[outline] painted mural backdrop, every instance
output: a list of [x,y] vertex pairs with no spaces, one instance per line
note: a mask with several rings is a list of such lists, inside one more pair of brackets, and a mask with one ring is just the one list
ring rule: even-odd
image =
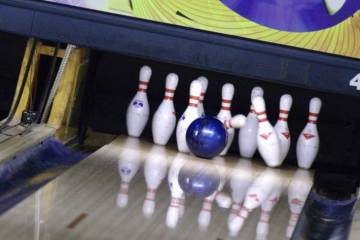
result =
[[307,49],[351,57],[360,58],[360,0],[230,0],[45,0],[59,3],[135,17],[144,19],[226,34]]

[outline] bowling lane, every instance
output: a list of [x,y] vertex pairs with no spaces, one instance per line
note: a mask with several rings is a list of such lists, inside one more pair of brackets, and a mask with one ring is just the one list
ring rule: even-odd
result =
[[[174,161],[180,157],[173,147],[163,148],[135,138],[128,138],[120,136],[97,151],[0,217],[0,239],[45,239],[49,240],[78,239],[223,239],[229,239],[227,222],[230,210],[219,208],[214,200],[212,207],[210,223],[206,230],[200,230],[198,223],[198,218],[202,205],[202,200],[194,197],[186,197],[184,214],[174,229],[170,229],[165,225],[167,213],[171,198],[171,193],[168,186],[168,169],[174,167]],[[223,191],[228,194],[232,192],[229,182],[233,182],[237,186],[247,179],[244,172],[251,172],[250,177],[252,183],[261,179],[266,179],[270,181],[281,178],[284,187],[279,202],[275,205],[271,215],[268,239],[285,239],[287,225],[290,217],[290,212],[288,204],[288,185],[296,186],[293,179],[295,169],[272,170],[256,163],[246,162],[233,157],[227,157],[225,165],[217,165],[213,162],[203,161],[197,158],[181,154],[181,156],[186,156],[184,161],[198,164],[200,161],[210,167],[219,167],[227,180]],[[255,239],[256,231],[261,211],[259,207],[250,213],[237,239]],[[156,206],[152,215],[143,216],[143,205],[149,181],[155,185],[161,182],[156,195]],[[119,195],[121,183],[121,179],[129,181],[127,206]],[[359,231],[359,219],[357,215],[353,229]],[[127,170],[133,171],[126,177]],[[164,166],[163,161],[168,161]]]

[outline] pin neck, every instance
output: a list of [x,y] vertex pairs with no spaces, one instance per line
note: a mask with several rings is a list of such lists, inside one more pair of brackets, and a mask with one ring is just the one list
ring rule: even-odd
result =
[[253,105],[251,105],[250,108],[250,113],[255,113],[255,111]]
[[280,109],[279,114],[279,119],[277,120],[287,122],[288,118],[289,111],[287,110]]
[[256,113],[259,123],[267,122],[268,121],[266,111],[262,111],[264,112],[256,112]]
[[173,98],[175,91],[174,89],[167,88],[166,87],[165,92],[164,100],[167,100],[172,101],[173,99]]
[[310,112],[308,118],[308,123],[315,124],[317,124],[317,122],[319,114],[317,113]]
[[189,101],[189,105],[187,106],[192,107],[193,107],[197,108],[198,106],[199,101],[199,97],[195,96],[190,96]]
[[224,99],[223,99],[222,100],[221,110],[229,111],[231,110],[231,106],[232,100]]
[[142,92],[146,93],[148,87],[148,83],[147,81],[139,80],[138,92]]

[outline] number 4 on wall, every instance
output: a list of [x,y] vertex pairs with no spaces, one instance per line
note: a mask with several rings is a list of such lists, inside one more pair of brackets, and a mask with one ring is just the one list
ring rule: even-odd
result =
[[355,87],[356,87],[357,90],[360,90],[360,73],[358,74],[354,77],[354,78],[350,80],[349,85]]

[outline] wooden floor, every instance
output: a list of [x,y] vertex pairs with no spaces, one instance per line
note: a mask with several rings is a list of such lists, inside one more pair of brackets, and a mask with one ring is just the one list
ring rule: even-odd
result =
[[35,125],[29,128],[26,128],[20,125],[16,126],[5,131],[0,133],[0,166],[5,161],[10,159],[20,152],[21,152],[39,143],[54,134],[56,130],[53,127],[42,124],[38,125]]
[[[160,186],[156,199],[156,211],[150,219],[143,216],[142,207],[146,191],[146,186],[143,173],[144,168],[140,168],[130,184],[128,205],[124,208],[118,208],[117,199],[120,183],[118,164],[120,158],[134,154],[143,162],[150,153],[153,145],[142,141],[137,145],[129,145],[126,137],[120,137],[100,149],[6,213],[0,217],[0,239],[15,240],[41,239],[48,240],[80,240],[141,239],[147,240],[174,239],[204,239],[209,240],[228,239],[227,220],[230,210],[218,208],[214,202],[211,222],[207,231],[201,231],[198,226],[197,217],[201,208],[201,200],[194,198],[186,198],[185,214],[175,229],[168,229],[165,224],[166,214],[170,201],[170,193],[166,177]],[[285,239],[286,227],[290,214],[285,190],[282,197],[273,212],[270,226],[271,230],[268,239],[273,240]],[[259,215],[259,208],[251,214],[239,235],[236,239],[250,240],[255,238],[255,231]],[[357,239],[360,232],[359,209],[355,218],[351,240]],[[227,173],[233,169],[238,159],[229,157],[226,161]],[[290,181],[294,169],[285,169],[281,171],[286,181]],[[176,155],[176,151],[167,147],[167,155],[170,159]],[[264,166],[253,164],[254,171],[260,172],[265,169]],[[192,160],[199,160],[191,156]],[[228,192],[228,185],[224,188]]]

